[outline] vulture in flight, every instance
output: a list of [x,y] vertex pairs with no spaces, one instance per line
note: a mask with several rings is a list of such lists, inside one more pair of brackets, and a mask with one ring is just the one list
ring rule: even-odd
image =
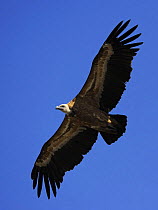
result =
[[99,133],[108,145],[113,143],[124,134],[127,121],[127,117],[124,115],[113,115],[108,113],[114,108],[115,108],[126,88],[126,84],[129,80],[132,69],[131,62],[139,49],[137,46],[141,45],[143,42],[130,43],[139,37],[141,33],[129,36],[134,32],[138,25],[135,26],[125,32],[123,32],[129,24],[130,20],[125,22],[121,21],[113,30],[101,47],[93,61],[89,75],[79,94],[68,103],[57,106],[56,109],[60,110],[65,113],[65,117],[59,128],[51,138],[44,144],[32,170],[31,177],[33,181],[33,189],[37,188],[37,196],[40,197],[43,183],[44,183],[48,200],[50,197],[50,188],[56,197],[57,188],[59,189],[66,171],[72,170],[77,165],[81,162],[85,154],[89,152],[96,141]]

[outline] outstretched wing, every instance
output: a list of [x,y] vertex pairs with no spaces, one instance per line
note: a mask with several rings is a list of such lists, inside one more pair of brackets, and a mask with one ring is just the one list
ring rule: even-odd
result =
[[128,44],[138,38],[141,34],[140,33],[131,37],[127,38],[137,27],[138,25],[133,27],[122,35],[120,35],[129,24],[130,20],[129,20],[123,24],[122,20],[113,30],[108,37],[104,43],[96,56],[93,61],[90,73],[88,77],[86,82],[78,95],[78,96],[83,97],[86,95],[90,95],[97,99],[101,110],[108,112],[116,106],[120,99],[125,89],[126,84],[129,80],[131,71],[132,71],[131,62],[136,53],[140,49],[135,47],[142,44],[143,42]]
[[55,197],[56,195],[56,188],[60,189],[60,183],[62,183],[65,172],[73,169],[75,165],[78,165],[82,160],[84,155],[90,150],[92,146],[95,142],[97,138],[98,132],[94,130],[89,128],[81,127],[76,123],[72,122],[70,117],[66,116],[63,122],[55,134],[44,144],[38,157],[34,165],[31,175],[33,182],[33,188],[35,189],[37,185],[37,194],[40,198],[42,187],[43,181],[44,181],[47,197],[50,198],[50,187],[51,187]]

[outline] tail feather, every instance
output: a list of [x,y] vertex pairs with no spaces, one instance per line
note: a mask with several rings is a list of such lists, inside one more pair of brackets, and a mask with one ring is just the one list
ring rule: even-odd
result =
[[[112,114],[109,115],[112,122],[112,127],[113,126],[114,126],[116,130],[116,133],[104,132],[100,132],[101,136],[102,136],[106,143],[110,145],[111,144],[118,140],[118,138],[120,138],[126,130],[127,120],[127,116],[123,115],[110,115]],[[113,122],[114,120],[115,122],[114,124]]]

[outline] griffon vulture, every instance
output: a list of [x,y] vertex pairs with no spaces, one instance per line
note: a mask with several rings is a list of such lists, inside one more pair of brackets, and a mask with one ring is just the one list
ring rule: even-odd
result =
[[93,61],[89,75],[84,85],[78,95],[68,103],[57,106],[56,109],[60,110],[65,113],[65,117],[59,128],[51,138],[44,144],[32,170],[31,177],[33,181],[33,188],[37,188],[37,194],[40,198],[43,182],[44,182],[47,195],[50,199],[50,187],[52,190],[55,197],[56,195],[56,188],[60,189],[60,185],[63,181],[63,177],[67,171],[71,170],[82,161],[84,155],[89,152],[96,141],[99,133],[100,133],[105,142],[110,145],[123,135],[127,122],[127,117],[124,115],[113,115],[109,113],[118,103],[126,87],[126,82],[129,82],[131,71],[132,71],[131,62],[139,49],[134,47],[136,47],[144,42],[130,43],[136,39],[142,34],[130,35],[134,32],[138,25],[135,26],[123,33],[122,33],[129,24],[130,20],[128,20],[124,24],[122,20],[113,30],[103,44]]

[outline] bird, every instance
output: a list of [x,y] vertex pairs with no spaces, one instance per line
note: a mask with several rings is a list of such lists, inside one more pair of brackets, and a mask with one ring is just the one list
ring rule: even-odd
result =
[[130,36],[136,29],[138,24],[124,32],[131,20],[119,22],[107,38],[101,47],[98,53],[93,60],[90,72],[85,83],[78,94],[70,102],[56,106],[56,109],[62,111],[65,115],[64,119],[60,126],[53,136],[44,144],[34,164],[31,174],[31,178],[33,181],[33,189],[37,188],[37,196],[40,197],[43,185],[45,185],[46,194],[49,200],[52,192],[56,198],[57,191],[63,181],[63,178],[66,172],[74,169],[74,167],[80,163],[84,157],[91,149],[100,134],[106,143],[110,145],[116,141],[125,133],[127,122],[127,115],[111,114],[109,113],[119,102],[123,93],[126,88],[126,83],[129,81],[132,69],[131,64],[133,58],[139,50],[138,46],[144,43],[140,42],[133,43],[142,33]]

